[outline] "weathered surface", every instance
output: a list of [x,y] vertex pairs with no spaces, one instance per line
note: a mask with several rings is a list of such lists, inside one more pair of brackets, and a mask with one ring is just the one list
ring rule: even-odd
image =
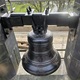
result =
[[12,78],[12,77],[16,75],[17,70],[20,60],[20,56],[18,48],[15,37],[13,31],[11,32],[7,39],[4,37],[3,31],[1,25],[0,26],[0,80],[8,80]]
[[73,80],[80,80],[80,21],[79,19],[79,24],[75,35],[75,29],[70,29],[69,33],[68,42],[67,41],[68,44],[67,45],[65,57],[65,61],[68,74],[71,78]]
[[60,75],[51,75],[42,77],[38,77],[30,75],[19,75],[15,77],[16,78],[11,80],[70,80],[68,76]]

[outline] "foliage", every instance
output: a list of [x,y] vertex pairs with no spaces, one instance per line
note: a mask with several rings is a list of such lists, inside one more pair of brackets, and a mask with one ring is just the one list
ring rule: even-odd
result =
[[57,0],[53,2],[57,5],[58,8],[58,11],[64,11],[64,10],[68,11],[72,9],[74,4],[74,0]]
[[[74,0],[51,0],[53,1],[49,0],[45,0],[44,2],[40,1],[36,1],[36,3],[34,0],[31,2],[26,2],[28,3],[24,2],[14,2],[12,3],[12,7],[15,7],[15,12],[26,12],[26,8],[29,6],[31,6],[31,8],[35,9],[35,12],[41,12],[45,10],[45,8],[49,6],[49,7],[51,10],[52,12],[56,5],[57,8],[57,11],[72,11],[72,7],[74,3]],[[8,10],[10,10],[10,6],[8,2],[7,4]]]

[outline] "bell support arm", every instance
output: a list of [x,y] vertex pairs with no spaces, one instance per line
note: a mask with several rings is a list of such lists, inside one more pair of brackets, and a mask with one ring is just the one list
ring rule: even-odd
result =
[[[42,27],[46,24],[46,25],[50,25],[65,26],[69,26],[71,28],[76,28],[78,24],[78,22],[79,16],[75,14],[76,15],[72,16],[68,13],[60,12],[53,12],[55,13],[50,13],[46,15],[47,14],[39,13],[28,14],[22,13],[9,13],[11,14],[5,13],[0,19],[0,21],[3,27],[5,28],[9,28],[21,26],[26,25],[33,25],[33,22],[35,26],[37,26],[41,25]],[[45,24],[44,23],[45,21]]]

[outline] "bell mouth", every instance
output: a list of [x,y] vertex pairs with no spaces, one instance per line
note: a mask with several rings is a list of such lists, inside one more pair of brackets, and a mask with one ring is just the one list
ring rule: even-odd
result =
[[60,56],[57,52],[54,57],[52,59],[47,62],[46,61],[43,65],[43,61],[42,63],[40,62],[38,63],[37,61],[37,63],[30,60],[28,59],[30,58],[26,58],[26,55],[23,56],[22,61],[23,68],[29,73],[36,76],[45,76],[51,74],[56,71],[59,67],[61,62]]

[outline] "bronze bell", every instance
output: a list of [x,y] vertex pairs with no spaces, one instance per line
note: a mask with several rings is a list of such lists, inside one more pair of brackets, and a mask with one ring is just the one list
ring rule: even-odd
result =
[[23,56],[22,60],[22,64],[24,69],[31,74],[38,76],[44,76],[50,74],[54,72],[59,68],[61,61],[59,54],[53,47],[52,45],[53,37],[52,33],[48,30],[47,31],[47,26],[41,24],[44,24],[45,17],[44,19],[43,16],[38,14],[35,15],[32,15],[33,22],[33,26],[31,27],[33,27],[33,31],[31,31],[28,35],[29,49],[27,53]]

